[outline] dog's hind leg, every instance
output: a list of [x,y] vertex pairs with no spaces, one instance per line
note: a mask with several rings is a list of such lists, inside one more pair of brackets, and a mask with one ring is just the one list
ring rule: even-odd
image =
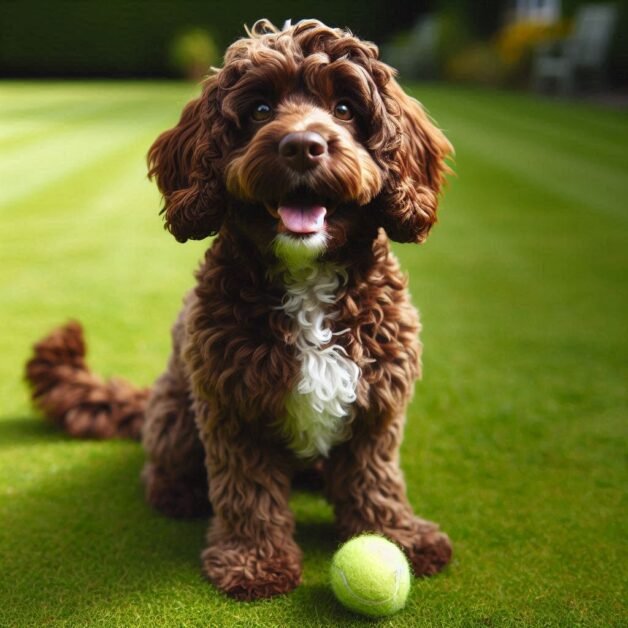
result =
[[173,351],[166,370],[157,380],[152,390],[146,410],[146,418],[142,433],[142,442],[147,454],[147,460],[142,473],[147,501],[160,512],[175,517],[191,517],[209,514],[211,510],[208,494],[207,476],[204,463],[204,451],[195,422],[191,398],[179,354],[183,329],[181,318],[173,329]]

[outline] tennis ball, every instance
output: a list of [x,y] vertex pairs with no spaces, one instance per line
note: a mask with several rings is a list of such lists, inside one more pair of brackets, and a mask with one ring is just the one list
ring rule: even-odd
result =
[[330,575],[332,589],[339,602],[352,611],[373,617],[391,615],[405,606],[410,587],[410,572],[408,563],[402,551],[394,544],[381,536],[370,534],[355,537],[340,547],[333,558]]

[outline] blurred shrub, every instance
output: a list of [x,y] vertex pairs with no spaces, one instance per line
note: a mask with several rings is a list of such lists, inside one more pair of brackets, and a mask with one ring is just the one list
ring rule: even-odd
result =
[[446,78],[455,81],[469,82],[487,85],[498,85],[505,81],[506,71],[505,67],[493,45],[485,42],[476,42],[465,48],[450,58],[446,63],[445,72]]
[[510,5],[514,4],[514,0],[432,0],[431,4],[437,14],[450,16],[449,19],[455,19],[459,27],[463,25],[465,33],[472,34],[474,39],[485,40],[495,33],[502,21],[504,12]]
[[172,66],[190,80],[198,81],[206,75],[211,65],[215,64],[219,57],[217,47],[211,36],[205,29],[195,28],[179,33],[173,40],[170,47],[170,60]]
[[443,76],[448,61],[471,42],[471,35],[461,13],[456,11],[451,11],[438,14],[431,14],[421,17],[411,29],[399,33],[386,45],[382,47],[382,58],[388,63],[399,70],[401,78],[412,78],[416,79],[435,78]]
[[504,68],[504,80],[510,84],[521,83],[527,83],[535,50],[541,44],[565,38],[571,30],[571,22],[563,21],[551,24],[532,21],[519,21],[505,26],[498,32],[493,41],[494,47]]
[[491,84],[501,83],[504,75],[504,65],[492,44],[478,41],[476,34],[472,32],[467,16],[467,11],[455,5],[445,7],[439,14],[431,14],[420,19],[412,29],[397,35],[382,51],[384,60],[398,69],[402,79],[407,78],[421,79],[430,78],[445,78],[449,80]]
[[466,19],[464,13],[458,10],[445,10],[438,15],[439,33],[437,48],[437,54],[438,62],[441,73],[445,73],[450,60],[455,57],[472,44],[474,36]]
[[445,76],[450,80],[470,82],[491,85],[524,85],[528,83],[534,52],[540,44],[565,37],[570,33],[570,23],[565,21],[552,24],[529,21],[520,21],[505,25],[490,40],[471,42],[447,59],[445,66]]

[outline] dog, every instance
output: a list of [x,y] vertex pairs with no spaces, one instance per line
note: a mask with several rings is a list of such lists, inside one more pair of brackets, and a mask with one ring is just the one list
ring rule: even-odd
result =
[[293,476],[313,468],[320,472],[341,540],[369,530],[387,536],[404,550],[416,575],[432,575],[447,565],[452,553],[450,540],[436,525],[412,513],[398,461],[405,411],[420,373],[419,319],[388,241],[421,243],[432,228],[452,146],[416,101],[405,94],[373,44],[312,19],[278,29],[264,19],[228,48],[222,65],[203,82],[201,95],[185,106],[178,124],[158,137],[148,152],[149,173],[163,193],[165,228],[180,242],[214,236],[172,332],[173,348],[166,370],[150,390],[140,390],[121,380],[104,381],[87,368],[81,325],[71,322],[37,343],[26,370],[35,405],[74,437],[140,437],[148,457],[142,475],[149,504],[175,518],[213,513],[202,561],[204,574],[218,589],[238,599],[249,600],[287,593],[301,583],[301,552],[294,539],[295,522],[288,503]]

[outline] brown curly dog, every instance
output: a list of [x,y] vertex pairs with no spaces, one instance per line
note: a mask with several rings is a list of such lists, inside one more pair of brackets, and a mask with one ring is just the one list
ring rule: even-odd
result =
[[301,582],[301,553],[293,538],[295,522],[288,503],[293,475],[315,465],[321,468],[327,497],[334,506],[339,535],[344,539],[365,531],[381,532],[404,548],[417,576],[437,573],[451,558],[450,540],[436,525],[412,514],[398,462],[405,410],[420,370],[419,321],[388,240],[420,243],[433,224],[451,146],[418,104],[401,90],[390,67],[379,61],[377,46],[311,19],[279,30],[264,20],[226,50],[224,65],[205,80],[201,95],[186,106],[178,124],[158,137],[148,153],[150,171],[163,195],[166,228],[181,242],[215,235],[173,330],[173,350],[166,370],[150,390],[137,390],[121,380],[103,381],[87,369],[81,329],[76,322],[59,329],[38,344],[26,370],[37,406],[71,434],[80,437],[141,437],[148,458],[143,473],[148,502],[171,516],[191,516],[214,511],[202,560],[204,573],[219,589],[241,600],[287,593]]

